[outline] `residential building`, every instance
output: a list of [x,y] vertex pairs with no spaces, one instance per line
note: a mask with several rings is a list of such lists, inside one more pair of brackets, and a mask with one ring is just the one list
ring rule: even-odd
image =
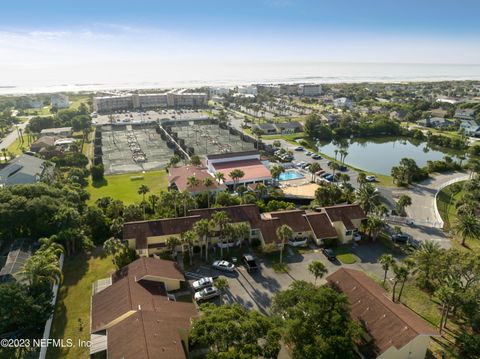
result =
[[333,100],[333,104],[335,108],[346,108],[351,109],[353,106],[353,101],[347,98],[343,97],[341,98],[337,98]]
[[28,107],[30,108],[39,109],[43,107],[44,105],[42,100],[37,98],[29,98],[27,101]]
[[288,134],[297,133],[303,131],[303,127],[301,123],[296,121],[291,122],[277,123],[268,123],[256,124],[252,126],[252,130],[258,129],[264,134],[268,135],[275,134]]
[[461,120],[471,121],[475,120],[475,110],[473,109],[457,109],[455,113],[454,118]]
[[53,169],[53,163],[51,168],[45,166],[46,161],[30,155],[23,154],[11,161],[7,166],[0,170],[0,187],[4,186],[26,184],[32,184],[38,182],[48,173],[52,173]]
[[442,117],[432,117],[428,118],[417,121],[418,124],[425,127],[440,128],[446,128],[451,125],[452,125],[452,121],[450,121]]
[[368,218],[365,213],[358,204],[347,204],[345,205],[340,205],[322,208],[321,212],[326,214],[336,231],[340,242],[342,243],[346,243],[352,240],[354,235],[358,232],[361,227],[362,221]]
[[27,261],[33,254],[33,247],[31,242],[27,239],[23,238],[18,238],[20,239],[15,239],[11,246],[4,265],[0,271],[0,283],[3,283],[13,281],[26,282],[26,279],[22,273],[24,265]]
[[[353,234],[360,229],[361,222],[366,216],[358,205],[348,205],[328,207],[323,209],[319,212],[308,212],[301,210],[278,211],[260,214],[257,204],[246,204],[226,207],[190,210],[187,216],[182,217],[124,223],[123,229],[123,238],[127,245],[141,256],[151,256],[166,250],[166,242],[169,237],[175,237],[180,238],[185,231],[191,230],[196,222],[202,219],[211,219],[213,214],[218,211],[225,211],[233,224],[246,223],[250,229],[248,240],[259,239],[262,245],[273,244],[282,244],[275,231],[283,224],[289,225],[295,234],[291,240],[293,245],[304,244],[311,238],[318,245],[322,245],[324,241],[340,239],[342,243],[353,238]],[[218,235],[214,232],[209,239],[211,243],[217,243]]]
[[462,130],[464,134],[468,136],[474,136],[472,137],[480,136],[480,126],[477,121],[469,120],[471,121],[462,120],[460,124],[459,129],[461,132]]
[[258,93],[265,93],[275,95],[280,95],[281,93],[281,86],[276,84],[258,84],[256,85]]
[[441,108],[436,108],[438,109],[432,109],[430,112],[431,116],[434,117],[438,117],[443,118],[447,117],[448,111]]
[[326,124],[331,125],[333,125],[337,123],[338,121],[338,116],[337,116],[333,114],[321,114],[320,119],[320,120]]
[[91,319],[90,324],[91,340],[90,355],[105,353],[105,357],[112,358],[130,358],[147,359],[164,358],[183,359],[188,358],[188,335],[191,319],[196,316],[197,312],[193,303],[169,300],[186,280],[175,262],[152,258],[144,257],[136,260],[115,273],[109,278],[98,281],[93,285],[93,294],[91,302]]
[[[170,167],[168,176],[169,186],[181,192],[186,190],[192,194],[196,194],[207,191],[214,192],[224,191],[227,187],[223,184],[218,183],[212,175],[207,171],[206,167],[200,166],[186,165],[188,166]],[[198,180],[198,185],[192,186],[189,183],[189,177],[194,177]],[[203,182],[208,178],[212,180],[212,185],[207,188]]]
[[262,124],[258,124],[252,125],[252,131],[257,130],[261,131],[262,134],[270,135],[273,134],[277,134],[278,132],[278,130],[276,126],[272,123],[260,123]]
[[230,88],[226,87],[210,87],[209,90],[209,94],[211,98],[214,96],[224,96],[228,94],[231,90]]
[[50,99],[51,99],[51,103],[52,107],[56,107],[58,109],[68,108],[70,106],[69,97],[63,94],[53,94]]
[[42,136],[39,138],[34,142],[30,145],[30,151],[37,153],[41,150],[41,149],[55,146],[55,142],[57,138],[58,137],[52,136]]
[[[258,150],[250,150],[252,151],[234,152],[219,154],[208,155],[205,157],[207,170],[213,175],[218,172],[223,174],[224,178],[222,183],[228,186],[240,185],[241,184],[246,185],[250,183],[269,183],[272,179],[269,168],[260,159],[260,154]],[[241,169],[245,173],[243,177],[236,180],[236,184],[230,173],[236,169]]]
[[300,122],[294,121],[290,121],[292,122],[275,123],[274,125],[277,131],[277,133],[282,134],[291,134],[301,132],[303,131],[303,126]]
[[246,95],[252,95],[256,96],[258,93],[257,86],[253,86],[253,85],[251,86],[241,86],[237,87],[237,93],[243,94]]
[[178,89],[163,93],[135,94],[128,93],[94,97],[93,101],[94,111],[99,112],[109,112],[121,110],[158,108],[175,107],[203,107],[207,105],[208,97],[207,93],[199,93],[189,92],[185,89]]
[[420,359],[425,358],[429,343],[432,336],[439,336],[438,332],[428,324],[425,320],[401,303],[395,303],[390,300],[388,293],[373,280],[363,272],[353,269],[341,268],[326,278],[328,283],[336,290],[345,294],[351,305],[351,317],[363,327],[362,342],[358,348],[363,357],[382,359]]
[[70,137],[74,134],[73,133],[72,127],[63,127],[59,128],[50,128],[44,129],[40,131],[41,136],[47,136],[66,137]]
[[298,94],[302,96],[309,97],[313,97],[320,96],[322,92],[322,88],[321,84],[303,84],[298,86]]

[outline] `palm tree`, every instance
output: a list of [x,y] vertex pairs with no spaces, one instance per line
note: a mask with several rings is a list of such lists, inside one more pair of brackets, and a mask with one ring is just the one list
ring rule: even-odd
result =
[[179,238],[174,236],[171,236],[167,238],[166,243],[167,248],[173,253],[175,251],[176,247],[180,245],[181,243],[180,239]]
[[264,197],[267,193],[267,187],[262,183],[258,183],[255,190],[256,195],[257,199],[260,199]]
[[360,185],[360,187],[364,187],[363,186],[366,182],[367,184],[366,179],[366,174],[363,172],[359,172],[358,174],[357,181]]
[[368,183],[359,188],[357,194],[357,201],[360,206],[365,212],[367,214],[371,212],[380,202],[380,197],[379,193],[375,187],[372,184]]
[[242,223],[236,224],[235,227],[235,231],[236,237],[237,235],[240,240],[240,246],[241,246],[243,241],[248,238],[249,238],[250,234],[250,227],[247,223],[243,222]]
[[[394,265],[393,268],[395,275],[394,280],[394,284],[392,294],[392,301],[396,302],[396,300],[400,301],[403,291],[405,283],[409,276],[410,272],[409,268],[405,265],[403,264],[399,264],[401,265]],[[398,296],[395,300],[395,295],[396,287],[399,282],[401,282],[402,283],[400,291]]]
[[65,253],[65,250],[63,246],[57,242],[58,239],[56,235],[52,236],[47,238],[41,238],[40,237],[39,242],[41,246],[37,252],[42,251],[49,251],[53,252],[58,258],[62,253]]
[[318,278],[322,278],[324,275],[328,273],[328,271],[326,267],[322,262],[318,261],[313,261],[309,264],[308,269],[310,272],[315,278],[315,286]]
[[149,187],[143,184],[143,185],[140,186],[138,190],[138,194],[142,195],[142,201],[145,202],[145,198],[146,192],[147,194],[150,190]]
[[454,234],[461,236],[462,240],[461,245],[465,246],[466,239],[476,239],[476,240],[480,239],[480,221],[475,215],[471,214],[462,214],[457,217],[457,222],[453,228]]
[[214,183],[213,184],[213,180],[209,177],[208,177],[203,180],[203,184],[206,188],[207,190],[207,208],[211,207],[210,206],[210,187],[212,187]]
[[[207,263],[208,259],[208,250],[209,236],[211,232],[210,224],[208,220],[206,219],[201,219],[194,224],[193,229],[198,236],[198,237],[203,238],[203,242],[205,245],[205,260]],[[202,253],[199,254],[202,256]]]
[[191,176],[187,178],[187,186],[191,189],[195,188],[196,187],[200,184],[200,182],[195,176]]
[[431,277],[436,269],[440,259],[444,251],[437,242],[426,240],[428,241],[423,241],[419,248],[414,252],[413,257],[417,270],[422,287],[428,288],[432,288]]
[[312,182],[314,181],[314,177],[315,173],[321,170],[321,167],[319,163],[318,162],[314,162],[309,165],[309,171],[312,175]]
[[283,263],[283,250],[285,245],[285,241],[291,239],[293,236],[293,231],[291,227],[285,224],[281,225],[278,229],[277,227],[276,233],[278,237],[281,241],[280,254],[280,261],[279,259],[280,264]]
[[345,160],[348,154],[348,151],[347,150],[342,148],[341,150],[340,148],[340,161],[343,165],[345,162]]
[[285,168],[283,166],[279,165],[275,165],[270,168],[270,172],[273,179],[278,182],[278,179],[281,174],[281,173],[285,172]]
[[233,169],[229,174],[229,175],[232,179],[234,183],[234,191],[236,190],[236,186],[237,186],[240,179],[244,177],[245,173],[242,170],[238,169]]
[[148,198],[150,201],[152,208],[153,213],[157,212],[156,211],[156,204],[159,199],[159,196],[158,196],[154,194],[153,194],[148,197]]
[[216,172],[214,175],[215,178],[220,184],[224,182],[225,180],[225,176],[224,174],[220,172]]
[[52,252],[47,251],[43,252],[38,252],[27,260],[21,272],[29,281],[30,285],[34,285],[42,283],[48,283],[52,284],[59,283],[62,279],[63,275],[59,266],[58,257]]
[[380,217],[373,215],[372,215],[368,217],[366,225],[369,235],[372,239],[375,242],[377,238],[380,233],[385,226],[386,225],[385,221],[380,218]]
[[189,255],[189,262],[191,266],[193,263],[193,246],[197,237],[195,232],[191,230],[188,230],[182,234],[182,244],[187,246],[187,248]]
[[[212,221],[212,227],[218,228],[219,235],[219,239],[222,244],[227,234],[228,224],[230,223],[230,219],[228,215],[225,211],[215,211],[217,212],[213,213],[211,221]],[[221,252],[221,256],[223,259],[223,245],[220,246]]]
[[1,150],[3,154],[3,158],[5,163],[9,162],[7,160],[7,150],[6,148],[2,148]]
[[397,203],[397,209],[399,213],[399,215],[404,215],[405,213],[405,207],[412,205],[412,200],[410,196],[406,195],[401,195]]
[[379,262],[382,266],[383,271],[384,269],[384,275],[383,284],[384,286],[386,281],[388,270],[395,264],[395,260],[394,257],[390,254],[382,254],[379,259]]

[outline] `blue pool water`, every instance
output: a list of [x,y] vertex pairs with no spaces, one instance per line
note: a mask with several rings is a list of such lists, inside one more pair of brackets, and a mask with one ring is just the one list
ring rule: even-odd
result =
[[304,175],[303,175],[299,172],[295,170],[286,170],[285,172],[281,173],[279,177],[279,181],[283,181],[290,180],[300,179],[304,178]]

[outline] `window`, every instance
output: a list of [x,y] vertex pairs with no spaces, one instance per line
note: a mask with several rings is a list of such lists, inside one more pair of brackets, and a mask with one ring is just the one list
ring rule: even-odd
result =
[[352,230],[348,230],[344,233],[348,236],[351,236],[352,234]]

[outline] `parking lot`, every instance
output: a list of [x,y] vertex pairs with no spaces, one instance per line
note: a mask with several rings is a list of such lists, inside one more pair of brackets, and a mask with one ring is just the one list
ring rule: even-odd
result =
[[[287,289],[294,280],[303,280],[314,283],[314,278],[307,268],[312,261],[321,261],[328,269],[328,275],[334,272],[343,266],[365,271],[379,278],[383,278],[383,270],[378,263],[378,259],[385,251],[385,247],[379,243],[365,243],[361,245],[352,245],[351,252],[355,255],[357,262],[353,264],[343,264],[339,261],[333,262],[329,261],[318,248],[302,254],[297,251],[287,247],[284,253],[285,262],[288,263],[289,269],[288,273],[276,273],[266,259],[256,255],[256,259],[260,266],[260,271],[248,273],[245,267],[239,263],[234,273],[228,273],[217,270],[207,265],[194,266],[187,271],[186,275],[190,283],[202,277],[210,277],[224,276],[228,281],[229,287],[221,297],[210,301],[217,304],[228,303],[238,303],[250,309],[254,309],[268,315],[274,295],[280,291]],[[317,280],[317,284],[325,284],[325,278]]]
[[137,111],[129,110],[119,111],[109,114],[93,114],[92,123],[93,125],[98,126],[109,124],[138,124],[143,123],[164,121],[169,120],[186,121],[202,119],[206,119],[209,117],[204,114],[203,110],[197,110],[177,109],[179,110],[171,109],[158,109],[160,110]]

